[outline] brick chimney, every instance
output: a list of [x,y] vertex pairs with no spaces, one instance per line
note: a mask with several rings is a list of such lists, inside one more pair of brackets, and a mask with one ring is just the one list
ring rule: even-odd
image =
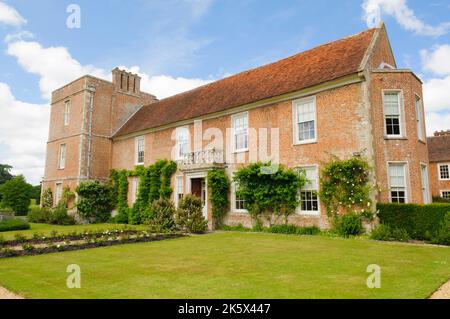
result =
[[443,130],[439,131],[434,132],[434,136],[436,137],[445,136],[450,136],[450,130],[445,131]]
[[115,90],[118,91],[127,93],[131,94],[140,95],[140,82],[141,78],[136,74],[131,73],[124,70],[121,70],[117,67],[112,70],[112,80]]

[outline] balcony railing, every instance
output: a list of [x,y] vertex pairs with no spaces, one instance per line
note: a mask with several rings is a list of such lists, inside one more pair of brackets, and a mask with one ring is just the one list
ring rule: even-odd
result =
[[206,150],[197,152],[193,152],[184,154],[181,161],[181,165],[186,167],[195,166],[199,166],[219,164],[223,164],[224,162],[223,151],[215,149]]

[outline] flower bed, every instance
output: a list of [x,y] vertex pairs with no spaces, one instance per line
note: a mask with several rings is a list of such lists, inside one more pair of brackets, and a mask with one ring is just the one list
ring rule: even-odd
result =
[[14,240],[4,241],[0,242],[0,258],[38,255],[57,252],[79,250],[100,247],[124,244],[144,242],[157,241],[167,239],[183,237],[184,235],[180,233],[156,234],[145,231],[129,230],[120,230],[116,229],[97,233],[91,232],[86,232],[79,234],[73,234],[48,237],[35,237],[30,239],[18,238]]

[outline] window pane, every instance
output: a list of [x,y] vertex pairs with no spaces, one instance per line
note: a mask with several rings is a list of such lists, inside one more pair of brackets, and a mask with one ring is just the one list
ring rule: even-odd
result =
[[386,119],[386,127],[387,135],[400,135],[400,120],[398,116],[387,116]]
[[233,117],[233,122],[234,146],[235,150],[247,149],[248,147],[248,119],[247,114],[244,114]]
[[385,93],[384,98],[384,104],[385,116],[394,115],[400,116],[399,100],[399,93]]
[[315,126],[316,114],[316,107],[314,101],[309,101],[307,102],[297,102],[296,107],[296,113],[297,129],[298,141],[302,141],[313,140],[316,138]]
[[440,168],[440,178],[443,179],[450,179],[450,172],[449,165],[441,165]]
[[448,199],[450,199],[450,191],[443,191],[442,193],[442,197]]

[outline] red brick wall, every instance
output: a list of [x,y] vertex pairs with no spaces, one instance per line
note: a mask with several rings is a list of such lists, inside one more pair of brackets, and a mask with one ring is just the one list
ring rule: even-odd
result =
[[[433,197],[440,197],[441,195],[441,191],[450,191],[450,180],[441,180],[439,179],[440,175],[438,165],[440,163],[436,163],[432,162],[434,163],[430,163],[430,183]],[[450,161],[449,161],[445,163],[450,163]]]

